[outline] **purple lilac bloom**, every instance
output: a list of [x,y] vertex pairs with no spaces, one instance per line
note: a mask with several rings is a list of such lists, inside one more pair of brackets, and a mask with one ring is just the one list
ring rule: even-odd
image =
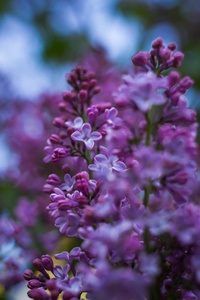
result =
[[119,127],[122,123],[122,121],[118,116],[117,118],[118,113],[117,109],[113,107],[110,109],[106,109],[104,114],[105,116],[105,120],[107,123],[109,125],[114,127],[118,125]]
[[[135,74],[123,76],[124,83],[114,95],[115,101],[114,108],[109,101],[106,105],[98,87],[95,74],[82,67],[78,66],[67,76],[67,80],[72,88],[71,92],[64,92],[61,106],[63,115],[54,119],[54,124],[57,128],[57,134],[52,134],[50,138],[53,154],[53,162],[59,162],[61,158],[66,158],[62,170],[65,175],[63,184],[60,176],[53,173],[49,177],[45,188],[50,194],[51,203],[46,207],[60,233],[68,237],[79,238],[79,246],[54,255],[56,259],[63,260],[68,264],[53,266],[51,258],[47,255],[33,261],[33,266],[41,273],[37,276],[30,270],[25,271],[24,276],[30,289],[28,295],[36,299],[56,299],[60,296],[65,300],[78,300],[84,291],[88,300],[104,300],[185,299],[199,299],[200,267],[199,261],[200,245],[199,239],[200,227],[199,182],[197,134],[196,113],[187,107],[184,95],[194,82],[188,77],[181,78],[178,72],[172,71],[166,75],[161,75],[163,71],[180,66],[184,56],[181,52],[177,51],[174,43],[165,46],[161,38],[154,40],[150,53],[140,52],[131,58],[136,67]],[[51,280],[47,270],[53,274]],[[78,116],[75,120],[73,116],[68,113]],[[44,290],[49,289],[49,296]],[[99,141],[95,146],[95,141]]]
[[114,170],[119,172],[123,172],[127,169],[125,164],[122,162],[118,160],[120,159],[116,156],[112,155],[108,157],[105,157],[107,156],[103,154],[99,154],[95,156],[94,159],[95,164],[92,164],[88,166],[89,169],[93,171],[99,172],[101,170],[105,169],[105,171],[112,170],[110,171]]
[[160,89],[166,89],[167,83],[164,78],[157,78],[154,73],[149,71],[149,72],[144,74],[142,73],[136,74],[135,76],[127,75],[123,76],[124,84],[119,88],[119,92],[120,93],[116,94],[116,98],[120,98],[121,93],[125,95],[126,99],[131,103],[135,104],[137,108],[143,112],[148,112],[153,105],[163,105],[166,101],[166,99],[162,92],[157,91]]
[[69,174],[65,174],[64,179],[65,183],[63,183],[60,185],[60,189],[63,190],[64,190],[68,192],[72,191],[73,187],[75,183],[75,177],[74,175],[71,179],[71,176]]
[[69,121],[65,122],[65,124],[69,127],[71,127],[77,130],[81,129],[81,128],[83,124],[83,119],[80,117],[76,117],[78,118],[75,118],[73,122]]
[[89,123],[85,123],[82,125],[81,132],[77,131],[74,132],[71,136],[71,138],[75,141],[80,141],[84,143],[86,147],[90,150],[94,147],[94,142],[102,139],[102,135],[97,131],[91,132],[91,125]]

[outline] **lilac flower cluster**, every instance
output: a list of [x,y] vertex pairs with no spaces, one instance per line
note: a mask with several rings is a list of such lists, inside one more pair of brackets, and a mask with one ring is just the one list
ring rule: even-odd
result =
[[[166,47],[160,37],[153,42],[150,54],[141,51],[131,58],[136,67],[135,74],[122,76],[123,82],[114,94],[112,103],[100,98],[100,89],[94,74],[79,66],[68,75],[67,79],[72,88],[71,92],[64,92],[61,105],[63,115],[55,119],[53,123],[58,129],[57,134],[52,134],[45,149],[47,154],[45,161],[62,162],[62,177],[54,173],[49,176],[44,187],[45,192],[49,193],[51,201],[47,208],[60,232],[68,237],[75,237],[82,241],[80,247],[76,247],[69,252],[65,251],[55,255],[56,259],[64,261],[63,265],[54,265],[52,258],[47,255],[33,261],[34,267],[41,273],[37,276],[30,270],[25,271],[24,276],[28,283],[30,298],[51,300],[58,299],[60,294],[64,300],[83,299],[85,293],[88,300],[177,299],[200,299],[200,266],[199,262],[200,244],[200,209],[198,197],[198,188],[199,184],[197,159],[198,149],[195,141],[197,133],[196,112],[187,107],[187,101],[184,95],[194,82],[188,77],[180,78],[180,73],[171,69],[167,76],[162,75],[163,71],[180,66],[184,55],[180,52],[175,52],[176,46],[173,42]],[[95,102],[96,93],[101,101]]]

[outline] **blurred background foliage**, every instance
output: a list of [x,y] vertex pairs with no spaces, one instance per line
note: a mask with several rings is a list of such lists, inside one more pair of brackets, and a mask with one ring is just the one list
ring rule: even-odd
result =
[[[186,58],[181,69],[182,75],[189,74],[195,81],[195,88],[200,89],[199,75],[200,63],[200,41],[199,37],[200,31],[200,2],[196,0],[106,0],[101,1],[97,0],[87,0],[83,1],[79,0],[42,0],[38,1],[30,0],[9,0],[5,1],[0,1],[1,28],[7,28],[7,39],[9,39],[9,22],[20,22],[20,26],[30,30],[26,32],[20,29],[17,33],[28,35],[31,37],[28,41],[27,48],[35,48],[38,42],[37,59],[43,67],[51,66],[48,72],[56,68],[65,66],[65,73],[67,64],[80,61],[80,57],[89,52],[92,47],[102,46],[106,48],[109,58],[120,65],[126,64],[130,64],[130,56],[136,51],[140,49],[149,50],[152,39],[158,36],[162,36],[166,42],[174,40],[178,43],[178,48],[185,53]],[[0,30],[1,41],[2,43],[5,34],[3,30]],[[18,36],[16,35],[12,43],[18,43]],[[16,45],[10,43],[14,50]],[[48,88],[44,83],[43,89]],[[28,51],[24,48],[24,54]],[[32,60],[36,59],[33,54]],[[31,43],[32,34],[34,36]],[[196,100],[195,105],[199,105]],[[9,76],[9,72],[5,75]]]
[[[34,192],[24,188],[16,183],[16,180],[11,180],[12,176],[5,177],[5,172],[12,172],[16,165],[16,150],[19,157],[21,144],[17,149],[7,143],[5,127],[9,119],[13,117],[12,103],[19,101],[31,101],[37,105],[37,99],[41,93],[59,95],[66,89],[65,75],[70,69],[92,53],[100,63],[104,62],[117,65],[120,70],[126,70],[131,67],[131,55],[140,50],[149,51],[152,40],[159,36],[163,38],[165,43],[176,42],[179,50],[184,51],[185,59],[180,69],[182,76],[189,75],[195,80],[194,88],[189,92],[190,106],[200,111],[200,1],[196,0],[56,0],[0,0],[0,123],[2,130],[0,136],[0,158],[2,163],[0,169],[1,178],[0,189],[1,196],[0,205],[0,214],[9,211],[12,217],[13,210],[19,198],[25,195],[34,200]],[[51,123],[56,109],[50,108],[48,102],[40,106],[44,113],[36,115],[45,117],[45,126]],[[38,167],[44,177],[44,166],[39,165],[38,157],[41,161],[46,140],[40,139],[40,144],[41,152],[37,158]],[[48,129],[44,135],[46,139],[50,133]],[[46,167],[46,174],[50,173],[50,167]],[[56,96],[44,96],[52,99]],[[107,58],[102,59],[101,54]]]

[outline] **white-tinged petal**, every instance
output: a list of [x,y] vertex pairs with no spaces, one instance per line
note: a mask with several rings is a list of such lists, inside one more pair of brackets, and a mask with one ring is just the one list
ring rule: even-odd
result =
[[97,132],[99,131],[95,131],[91,133],[90,138],[91,139],[95,141],[100,140],[102,137],[101,133]]
[[108,158],[103,154],[99,154],[94,157],[94,161],[98,163],[99,164],[107,164],[108,162]]
[[86,141],[84,141],[86,147],[90,150],[94,147],[94,141],[90,139]]
[[82,126],[82,134],[84,137],[85,138],[89,138],[91,131],[91,125],[88,123],[84,123]]
[[75,132],[71,134],[71,138],[76,141],[82,141],[83,140],[83,136],[79,131],[75,131]]
[[100,165],[92,164],[88,166],[88,169],[92,171],[99,171],[100,168],[98,166]]
[[119,161],[117,162],[113,165],[113,169],[117,171],[122,172],[126,171],[126,169],[127,169],[125,164],[123,162]]

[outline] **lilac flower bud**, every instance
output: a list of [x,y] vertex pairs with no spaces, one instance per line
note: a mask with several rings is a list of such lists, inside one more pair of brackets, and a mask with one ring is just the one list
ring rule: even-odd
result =
[[62,144],[62,142],[61,138],[57,135],[56,134],[52,134],[49,139],[52,144]]
[[65,211],[77,206],[79,205],[74,201],[70,201],[69,199],[64,199],[66,200],[59,200],[57,204],[58,209],[62,211]]
[[88,119],[91,124],[95,121],[99,114],[99,110],[98,110],[97,106],[93,105],[94,106],[89,107],[87,110],[86,114]]
[[94,72],[88,72],[88,78],[91,79],[96,77],[94,76],[96,76]]
[[98,85],[96,88],[95,86],[93,93],[95,94],[93,95],[100,93],[101,89]]
[[53,125],[59,128],[66,128],[65,122],[62,118],[56,117],[53,122]]
[[186,88],[184,89],[189,89],[194,83],[194,81],[188,76],[185,77],[180,80],[180,83],[181,87]]
[[94,88],[97,84],[97,80],[95,79],[91,79],[89,83],[89,88]]
[[85,81],[81,83],[81,89],[86,90],[88,90],[89,85],[88,82]]
[[69,76],[72,81],[76,81],[78,78],[77,74],[75,72],[71,72],[71,74],[69,74]]
[[27,284],[28,288],[33,289],[41,287],[41,282],[40,282],[36,279],[32,279],[28,282],[28,286]]
[[56,283],[54,279],[49,279],[51,280],[47,280],[46,283],[46,288],[51,291],[52,290],[56,289],[57,285],[56,287]]
[[68,107],[66,103],[64,102],[60,102],[59,105],[58,105],[60,110],[62,111],[66,111],[67,107]]
[[24,279],[28,281],[33,278],[34,274],[32,270],[26,269],[28,270],[25,270],[23,275]]
[[117,108],[124,109],[130,106],[130,105],[127,99],[120,98],[116,98],[115,101],[115,106],[116,104]]
[[88,94],[86,90],[81,90],[79,93],[79,97],[82,102],[85,102],[88,96]]
[[76,67],[76,73],[79,75],[81,75],[82,69],[82,67],[78,65]]
[[49,184],[55,186],[60,185],[62,182],[59,177],[59,176],[55,174],[50,174],[52,175],[49,175],[47,180],[45,181]]
[[152,57],[156,55],[156,53],[155,49],[152,49],[150,52],[150,54]]
[[44,186],[43,184],[43,190],[45,193],[49,193],[48,194],[53,192],[53,186],[49,184],[45,184]]
[[74,296],[74,294],[70,291],[65,291],[62,296],[63,298],[63,300],[71,300]]
[[34,289],[32,290],[27,293],[29,297],[35,300],[50,300],[50,297],[46,291],[42,289]]
[[63,95],[63,99],[67,102],[71,102],[73,98],[71,93],[67,92],[64,92]]
[[173,106],[177,106],[178,105],[179,99],[181,95],[181,93],[177,92],[175,93],[170,97],[172,105]]
[[181,65],[182,60],[184,59],[184,54],[182,52],[178,51],[174,53],[173,56],[173,67],[176,68],[180,67]]
[[68,137],[68,135],[66,131],[60,131],[60,133],[59,134],[61,139],[64,139]]
[[165,48],[160,51],[160,55],[163,60],[168,60],[169,59],[171,55],[171,51],[169,49]]
[[80,195],[77,199],[77,201],[80,206],[85,205],[88,203],[88,199],[83,195]]
[[62,167],[62,171],[67,174],[68,173],[70,173],[70,169],[71,170],[68,164],[64,164]]
[[175,43],[171,43],[168,45],[168,49],[171,49],[169,50],[174,51],[177,47]]
[[89,174],[85,171],[82,172],[77,174],[76,174],[75,178],[77,187],[78,190],[84,194],[87,193],[88,189]]
[[70,126],[67,130],[67,133],[70,138],[72,134],[73,133],[75,132],[75,129],[71,127]]
[[152,43],[152,48],[159,48],[163,46],[163,42],[162,38],[158,37],[160,38],[158,38],[154,41]]
[[112,107],[112,103],[110,102],[101,102],[103,103],[98,103],[97,106],[99,113],[100,114],[104,112],[106,108],[107,109],[110,109]]
[[53,264],[54,266],[52,258],[48,255],[43,255],[41,258],[42,263],[45,269],[49,271],[53,272]]
[[88,75],[86,73],[82,78],[83,81],[88,81],[89,79]]
[[55,151],[54,152],[52,156],[52,160],[54,163],[58,162],[62,159],[70,155],[70,149],[68,148],[57,148],[53,150]]
[[180,79],[180,74],[176,71],[171,71],[168,76],[168,79],[167,77],[170,87],[171,87],[177,83]]
[[44,267],[40,259],[38,258],[37,258],[33,260],[33,266],[34,266],[36,270],[40,271],[42,273],[44,271]]
[[96,185],[96,189],[94,190],[93,197],[97,197],[95,196],[100,192],[102,185],[102,181],[98,180]]
[[132,62],[137,66],[139,66],[144,67],[147,63],[148,65],[148,61],[150,57],[148,53],[148,52],[141,51],[139,52],[132,57]]
[[42,275],[42,279],[43,278],[43,274],[46,278],[49,278],[49,276],[47,272],[45,270],[41,260],[37,258],[33,260],[33,266],[34,266],[36,270],[40,271],[42,274],[39,275]]
[[58,290],[52,290],[51,293],[51,300],[57,300],[59,296],[59,294],[60,294]]

